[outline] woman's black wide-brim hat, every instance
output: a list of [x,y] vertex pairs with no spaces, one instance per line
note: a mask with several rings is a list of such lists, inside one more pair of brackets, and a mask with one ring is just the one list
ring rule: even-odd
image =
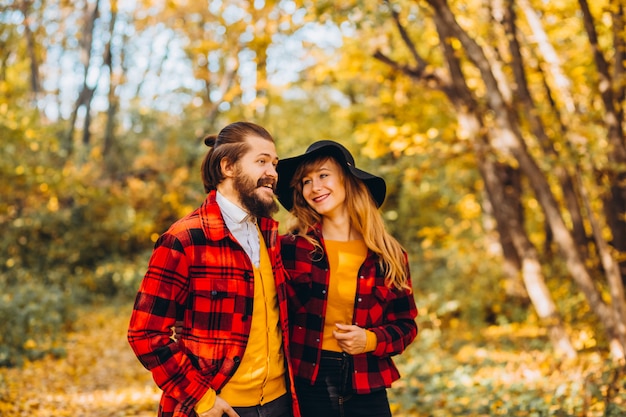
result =
[[360,169],[356,168],[353,156],[343,145],[331,140],[320,140],[310,145],[307,149],[304,154],[286,159],[280,159],[277,166],[278,180],[276,194],[280,203],[289,211],[293,208],[293,187],[290,186],[291,181],[299,165],[308,160],[323,155],[334,156],[338,162],[346,167],[350,173],[364,182],[378,208],[384,203],[386,192],[386,184],[383,178],[371,174]]

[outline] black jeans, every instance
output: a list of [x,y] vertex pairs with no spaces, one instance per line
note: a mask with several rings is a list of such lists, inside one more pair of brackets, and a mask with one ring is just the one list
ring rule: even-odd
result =
[[292,404],[291,395],[288,393],[270,402],[263,405],[244,407],[233,407],[240,417],[292,417]]
[[353,371],[351,355],[324,351],[320,364],[319,373],[315,385],[311,385],[306,381],[297,379],[294,381],[300,405],[300,409],[303,417],[391,417],[386,389],[382,389],[368,394],[357,394],[353,392],[351,385],[351,375]]

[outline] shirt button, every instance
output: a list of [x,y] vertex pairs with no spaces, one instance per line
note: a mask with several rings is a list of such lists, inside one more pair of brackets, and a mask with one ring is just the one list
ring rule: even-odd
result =
[[359,297],[358,300],[358,302],[362,302],[362,298]]
[[322,293],[325,294],[326,294],[326,290],[322,290]]

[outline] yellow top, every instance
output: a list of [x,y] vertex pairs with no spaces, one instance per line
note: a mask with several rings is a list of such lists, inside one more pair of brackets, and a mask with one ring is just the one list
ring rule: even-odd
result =
[[[264,240],[260,237],[261,246],[260,267],[254,269],[254,300],[250,334],[248,340],[248,344],[241,362],[235,373],[218,395],[232,406],[242,407],[253,406],[269,402],[286,393],[285,368],[284,354],[282,344],[282,332],[279,325],[278,301],[273,273]],[[210,389],[196,406],[196,413],[202,413],[213,407],[216,395],[214,390]]]
[[[322,344],[322,349],[338,352],[342,351],[333,335],[333,331],[337,329],[334,323],[352,324],[359,269],[365,260],[368,248],[363,240],[342,241],[324,240],[329,262],[330,273],[328,293],[328,299],[325,317]],[[365,352],[375,350],[376,338],[374,333],[366,330],[367,340]]]

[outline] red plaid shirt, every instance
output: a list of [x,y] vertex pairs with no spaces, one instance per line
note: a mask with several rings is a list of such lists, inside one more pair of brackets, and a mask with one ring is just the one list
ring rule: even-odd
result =
[[[378,264],[378,256],[369,250],[367,256],[359,271],[354,307],[353,324],[375,332],[377,339],[377,345],[374,351],[353,356],[354,370],[352,377],[352,386],[358,394],[366,394],[381,388],[389,387],[400,375],[390,356],[401,353],[416,337],[418,329],[415,321],[417,310],[413,295],[407,291],[402,291],[384,286],[384,276]],[[281,239],[281,250],[284,264],[289,274],[290,340],[290,349],[294,374],[314,384],[317,377],[322,349],[322,339],[330,273],[327,256],[311,256],[313,246],[303,238],[285,234]],[[324,246],[320,225],[307,232]],[[405,253],[405,264],[408,272],[408,260]]]
[[[128,340],[140,362],[151,372],[156,383],[164,391],[158,411],[161,417],[195,416],[194,407],[210,387],[219,392],[236,370],[244,354],[250,332],[254,290],[254,271],[249,258],[227,229],[212,190],[201,207],[175,223],[158,239],[136,299],[128,331]],[[260,218],[259,227],[267,247],[276,284],[285,355],[289,363],[289,351],[285,271],[280,257],[277,222],[267,218]],[[290,389],[294,403],[294,416],[300,416],[292,383]],[[289,366],[289,380],[294,381]]]

